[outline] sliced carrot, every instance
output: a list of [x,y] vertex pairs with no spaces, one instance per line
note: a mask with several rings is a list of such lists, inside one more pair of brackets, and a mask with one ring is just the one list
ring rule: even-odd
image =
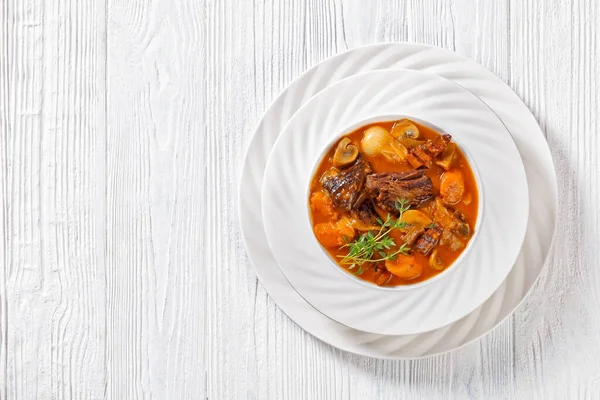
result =
[[336,227],[338,231],[342,236],[347,238],[348,240],[353,238],[355,235],[355,229],[353,226],[353,220],[347,217],[343,217],[336,223]]
[[344,243],[343,237],[340,235],[334,223],[329,222],[325,223],[320,223],[314,226],[314,232],[317,239],[323,246],[328,247],[334,247],[343,245]]
[[321,213],[320,214],[325,217],[332,217],[337,218],[337,213],[329,196],[325,193],[321,191],[318,191],[313,193],[310,199],[311,209],[315,212]]
[[355,232],[354,228],[350,226],[347,218],[343,218],[336,222],[328,222],[316,224],[314,227],[314,232],[317,239],[324,247],[338,247],[343,245],[347,242],[344,238],[348,240],[354,238]]
[[416,261],[414,257],[410,256],[398,255],[395,260],[386,260],[385,265],[386,269],[391,273],[400,278],[408,280],[416,278],[421,275],[423,268],[421,264]]
[[459,202],[462,198],[464,194],[465,190],[464,181],[462,174],[459,170],[451,170],[444,173],[441,179],[440,189],[440,193],[445,201],[449,204],[455,204]]

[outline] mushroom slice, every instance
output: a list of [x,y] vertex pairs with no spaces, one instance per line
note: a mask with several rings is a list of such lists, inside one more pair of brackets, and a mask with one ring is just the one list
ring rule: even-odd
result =
[[376,225],[369,224],[365,222],[358,219],[351,219],[349,225],[353,228],[359,231],[377,231],[381,229],[381,227]]
[[405,137],[401,137],[396,140],[409,149],[412,149],[424,144],[426,142],[424,141],[412,139]]
[[405,138],[416,140],[420,137],[420,133],[418,129],[414,123],[407,119],[402,119],[394,124],[391,131],[391,135],[396,139]]
[[454,161],[456,157],[456,144],[451,141],[439,156],[439,158],[435,163],[446,171],[450,170]]
[[438,255],[438,250],[437,248],[432,251],[432,252],[429,259],[429,266],[433,269],[439,271],[443,270],[445,267],[442,260],[441,259]]
[[333,165],[338,168],[342,168],[351,164],[357,159],[358,155],[358,147],[353,144],[351,140],[347,136],[339,142],[333,157]]
[[401,217],[401,221],[404,222],[408,225],[418,225],[423,227],[427,226],[433,222],[431,218],[421,211],[417,210],[408,210],[403,213]]

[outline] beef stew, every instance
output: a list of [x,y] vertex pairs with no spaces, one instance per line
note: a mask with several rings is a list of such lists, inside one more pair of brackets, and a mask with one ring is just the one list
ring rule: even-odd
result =
[[474,232],[478,213],[479,197],[474,174],[464,154],[448,134],[440,134],[428,127],[411,120],[403,119],[364,126],[343,137],[329,150],[320,163],[311,182],[309,204],[314,233],[318,241],[340,267],[364,280],[380,286],[409,285],[429,279],[449,267],[465,249]]

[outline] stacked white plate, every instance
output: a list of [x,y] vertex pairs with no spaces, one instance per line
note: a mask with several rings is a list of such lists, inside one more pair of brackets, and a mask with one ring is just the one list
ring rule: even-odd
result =
[[[265,114],[254,135],[247,151],[240,187],[240,211],[242,230],[250,259],[264,288],[283,311],[301,327],[318,338],[343,350],[374,357],[398,359],[429,356],[460,347],[488,332],[513,312],[534,284],[543,267],[551,246],[556,226],[557,206],[556,176],[548,147],[542,132],[531,113],[509,86],[480,65],[446,50],[417,44],[391,43],[356,48],[323,61],[300,76],[278,97]],[[487,218],[463,264],[483,265],[486,277],[476,276],[465,266],[427,286],[414,289],[424,291],[416,303],[414,290],[364,291],[366,297],[354,303],[354,310],[348,313],[347,293],[356,293],[357,280],[334,277],[335,268],[303,269],[294,264],[300,255],[311,262],[300,265],[320,265],[326,257],[312,236],[307,216],[299,216],[301,205],[307,201],[307,180],[318,157],[329,144],[353,127],[361,126],[373,119],[390,120],[400,115],[418,118],[464,133],[455,138],[461,143],[481,143],[476,153],[485,152],[497,162],[518,167],[491,169],[482,161],[474,160],[485,189],[480,207]],[[499,219],[494,204],[512,208],[511,220]],[[447,302],[432,296],[431,285],[444,285]],[[503,223],[511,225],[515,235],[498,235],[493,228]],[[373,310],[391,309],[397,312],[388,318],[372,318]],[[337,290],[327,290],[318,284],[329,279],[341,281]],[[411,305],[411,313],[398,313],[399,304],[420,304],[416,312]],[[290,232],[302,243],[301,249],[293,250]],[[292,148],[299,148],[297,160],[285,160]],[[291,213],[297,218],[288,218],[289,229],[281,229],[281,221]],[[285,208],[279,200],[283,192],[295,201],[285,202]],[[397,94],[401,88],[404,94],[390,103],[390,93]],[[318,126],[331,133],[331,137],[318,133]],[[323,274],[319,279],[306,279],[316,273]],[[436,100],[423,92],[439,95]],[[505,193],[503,203],[495,200]],[[507,182],[517,187],[508,191]],[[503,246],[489,245],[502,240]],[[453,304],[442,309],[441,304]]]

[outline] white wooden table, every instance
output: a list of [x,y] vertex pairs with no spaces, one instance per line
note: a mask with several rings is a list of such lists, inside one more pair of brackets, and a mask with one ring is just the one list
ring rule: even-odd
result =
[[[0,0],[0,399],[134,399],[143,398],[166,399],[396,399],[400,398],[547,399],[600,399],[600,3],[595,0],[220,0]],[[549,266],[521,308],[488,336],[458,351],[426,360],[399,362],[370,359],[341,352],[309,336],[284,315],[263,291],[245,254],[237,221],[237,186],[245,148],[258,119],[280,90],[307,68],[341,50],[379,41],[417,41],[452,49],[485,65],[513,87],[534,112],[547,136],[558,173],[560,196],[560,225]]]

